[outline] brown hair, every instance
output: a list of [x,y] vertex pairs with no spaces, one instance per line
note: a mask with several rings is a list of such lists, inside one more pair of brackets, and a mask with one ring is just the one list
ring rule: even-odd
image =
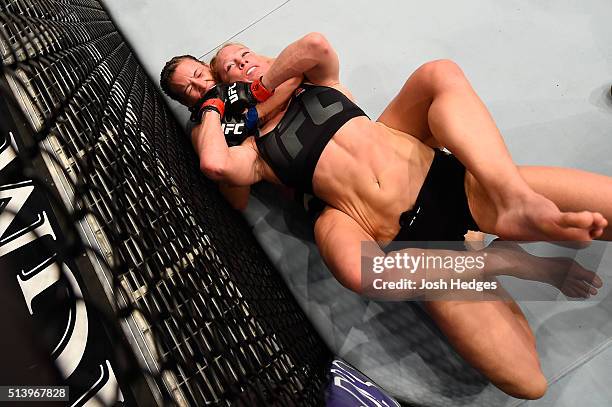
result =
[[176,56],[167,62],[161,72],[160,77],[160,85],[165,94],[172,99],[177,101],[183,103],[182,99],[183,95],[176,92],[170,87],[171,78],[175,71],[177,67],[182,61],[186,59],[190,59],[203,64],[208,65],[191,55],[182,55],[180,56]]

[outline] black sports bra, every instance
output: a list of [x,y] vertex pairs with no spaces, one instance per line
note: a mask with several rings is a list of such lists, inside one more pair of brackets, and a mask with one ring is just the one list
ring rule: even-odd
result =
[[329,141],[342,126],[352,118],[367,115],[341,92],[331,87],[301,84],[296,90],[282,119],[272,131],[256,138],[256,144],[261,155],[270,166],[278,178],[286,185],[311,193],[313,192],[312,181],[315,168],[321,154]]

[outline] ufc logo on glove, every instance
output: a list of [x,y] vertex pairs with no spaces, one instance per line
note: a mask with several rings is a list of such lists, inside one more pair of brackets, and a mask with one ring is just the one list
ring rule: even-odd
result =
[[224,135],[234,134],[237,135],[241,135],[244,131],[244,123],[222,123],[222,127]]
[[228,95],[230,102],[230,103],[234,103],[239,99],[237,94],[236,87],[236,85],[238,84],[234,83],[228,88]]

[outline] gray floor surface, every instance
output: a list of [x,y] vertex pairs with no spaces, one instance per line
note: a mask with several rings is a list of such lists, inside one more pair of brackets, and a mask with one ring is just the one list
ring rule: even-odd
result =
[[[243,42],[261,53],[274,56],[290,42],[311,31],[324,32],[341,57],[341,80],[352,91],[361,107],[374,119],[380,114],[411,72],[429,59],[448,58],[460,64],[495,119],[517,164],[561,165],[612,175],[612,100],[609,93],[612,82],[612,2],[608,0],[553,0],[492,2],[482,0],[413,2],[384,0],[375,1],[265,0],[254,2],[225,1],[217,3],[189,0],[104,0],[104,4],[153,79],[157,80],[164,63],[174,55],[190,53],[207,61],[217,47],[228,40]],[[359,331],[346,326],[334,327],[332,322],[355,317],[337,304],[331,313],[325,301],[346,293],[325,275],[317,282],[304,279],[304,269],[285,261],[281,252],[266,245],[302,251],[305,258],[303,266],[324,273],[312,243],[286,236],[291,227],[284,224],[283,210],[266,201],[265,195],[251,202],[249,218],[256,233],[328,344],[399,399],[430,405],[520,405],[521,401],[505,397],[490,386],[458,395],[448,390],[456,388],[428,365],[387,352],[386,344],[367,347],[361,342],[386,341],[363,325],[372,304],[362,304]],[[538,345],[544,370],[552,385],[546,396],[539,401],[522,403],[531,406],[612,406],[612,299],[610,295],[598,303],[520,303],[538,337]],[[183,123],[189,115],[177,103],[169,102]],[[313,288],[325,280],[324,295],[313,295]],[[402,335],[389,331],[389,337],[402,341]],[[376,360],[394,355],[396,361]],[[446,348],[441,348],[440,359],[445,357]],[[345,301],[356,303],[350,294]]]

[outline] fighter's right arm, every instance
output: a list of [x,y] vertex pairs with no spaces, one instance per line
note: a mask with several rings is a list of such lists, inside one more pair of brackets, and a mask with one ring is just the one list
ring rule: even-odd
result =
[[313,32],[308,34],[285,48],[274,61],[270,68],[264,75],[262,79],[262,85],[267,89],[271,91],[290,78],[304,75],[311,82],[318,85],[333,86],[339,84],[339,62],[337,54],[326,38],[320,33]]
[[221,126],[219,113],[215,111],[206,111],[203,115],[202,122],[192,130],[192,142],[200,161],[200,168],[206,176],[213,180],[236,186],[248,186],[258,182],[263,178],[258,163],[258,155],[250,143],[245,143],[241,145],[229,148],[226,142]]
[[266,101],[272,97],[276,89],[291,78],[304,77],[313,84],[332,87],[339,85],[339,62],[337,54],[331,45],[321,33],[310,33],[285,48],[274,61],[266,73],[261,77],[251,82],[235,82],[229,85],[227,92],[233,96],[228,98],[228,109],[232,114],[241,113],[244,109]]

